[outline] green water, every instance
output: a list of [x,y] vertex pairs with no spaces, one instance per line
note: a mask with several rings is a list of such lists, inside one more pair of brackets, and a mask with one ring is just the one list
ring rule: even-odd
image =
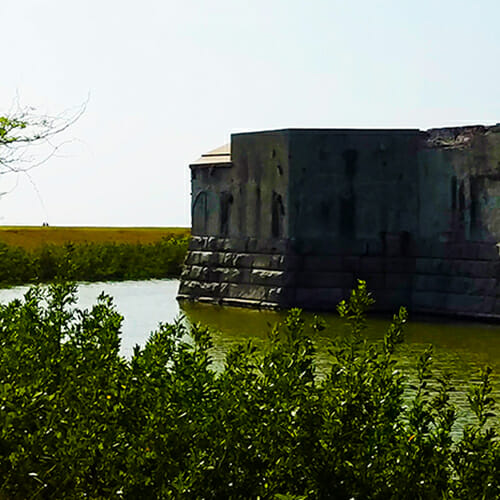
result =
[[[414,377],[416,372],[415,368],[418,357],[429,345],[433,345],[433,371],[436,376],[448,371],[452,376],[453,391],[451,399],[458,409],[458,428],[471,421],[472,415],[468,409],[467,392],[469,386],[477,382],[480,368],[488,365],[493,368],[494,395],[500,404],[500,325],[469,322],[454,322],[436,319],[410,318],[405,331],[405,341],[396,351],[397,364],[410,379]],[[233,346],[250,339],[258,345],[264,345],[271,325],[283,319],[285,312],[260,311],[213,306],[201,304],[182,304],[182,311],[190,322],[198,322],[208,325],[213,331],[215,362],[221,363],[226,352]],[[328,371],[329,363],[328,347],[333,337],[345,334],[345,323],[335,314],[320,314],[327,324],[327,329],[313,336],[317,350],[317,363],[320,376]],[[382,339],[385,331],[390,323],[390,318],[370,318],[365,334],[368,339],[375,341]],[[307,323],[311,323],[314,314],[306,313],[304,317]]]
[[[80,284],[78,307],[87,308],[92,306],[99,294],[103,291],[113,297],[117,309],[123,316],[121,352],[126,358],[131,355],[135,344],[143,345],[150,332],[156,329],[159,322],[172,322],[181,312],[189,322],[200,322],[208,325],[213,331],[214,348],[213,355],[215,361],[221,367],[225,353],[234,345],[250,340],[264,346],[272,324],[283,319],[284,313],[183,303],[180,307],[176,300],[178,280],[151,280]],[[475,382],[480,368],[489,364],[493,369],[494,396],[500,404],[500,325],[469,322],[454,322],[435,319],[410,318],[406,331],[406,342],[398,348],[396,355],[398,364],[409,377],[414,377],[417,358],[430,343],[434,348],[434,369],[436,376],[441,372],[451,372],[455,391],[452,398],[460,413],[459,425],[464,425],[471,417],[467,402],[467,388]],[[314,337],[317,350],[317,362],[319,375],[324,374],[329,367],[328,348],[331,339],[345,331],[343,322],[334,314],[320,314],[327,324],[326,330]],[[365,333],[368,339],[375,341],[381,339],[389,323],[389,318],[371,317]],[[0,290],[0,302],[5,302],[22,296],[26,292],[27,286]],[[312,314],[305,314],[306,321],[312,321]]]

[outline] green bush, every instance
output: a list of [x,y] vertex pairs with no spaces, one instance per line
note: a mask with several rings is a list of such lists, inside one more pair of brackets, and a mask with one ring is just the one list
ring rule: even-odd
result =
[[33,282],[50,282],[59,278],[87,281],[115,280],[178,277],[187,251],[188,237],[170,237],[151,244],[111,243],[87,243],[59,245],[44,245],[32,251],[27,251],[19,247],[11,247],[0,243],[0,285],[12,285]]
[[493,412],[489,369],[483,371],[481,383],[470,390],[469,401],[478,422],[465,428],[461,437],[454,442],[451,435],[456,413],[449,400],[449,379],[432,379],[430,350],[425,352],[418,361],[416,380],[409,382],[397,368],[392,354],[402,340],[406,314],[403,308],[395,317],[382,342],[371,344],[362,338],[366,310],[372,301],[362,281],[349,299],[337,308],[350,327],[350,336],[332,339],[330,370],[325,378],[317,378],[313,334],[324,327],[319,319],[307,328],[299,310],[292,310],[285,321],[271,330],[269,346],[262,352],[247,343],[228,353],[222,369],[216,370],[212,363],[210,334],[200,325],[188,329],[180,322],[162,325],[128,361],[119,355],[121,318],[109,297],[102,295],[91,310],[82,311],[74,308],[76,290],[72,285],[53,284],[45,291],[33,287],[24,298],[0,307],[0,498],[298,498],[371,499],[500,498],[500,446],[491,423]]

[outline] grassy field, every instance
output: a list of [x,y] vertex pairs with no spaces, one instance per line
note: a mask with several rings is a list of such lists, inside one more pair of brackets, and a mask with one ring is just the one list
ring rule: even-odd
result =
[[190,235],[190,228],[168,227],[164,228],[120,227],[50,227],[28,226],[0,226],[0,242],[8,245],[21,247],[26,250],[32,250],[47,244],[62,245],[66,243],[126,243],[133,244],[138,243],[145,244],[158,242],[165,237],[175,236],[180,237]]

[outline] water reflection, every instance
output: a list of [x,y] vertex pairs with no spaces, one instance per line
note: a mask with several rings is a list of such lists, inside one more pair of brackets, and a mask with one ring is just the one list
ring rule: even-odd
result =
[[[274,323],[283,319],[285,313],[184,303],[181,308],[175,299],[178,287],[178,280],[151,280],[147,281],[129,281],[110,283],[83,283],[79,285],[78,308],[90,308],[102,291],[113,297],[117,310],[125,317],[122,329],[122,354],[129,357],[135,344],[143,345],[151,332],[157,328],[160,322],[171,322],[182,312],[188,322],[202,322],[213,330],[214,348],[213,358],[220,366],[227,351],[236,344],[250,340],[257,344],[264,345],[270,328]],[[494,370],[494,395],[500,402],[500,326],[467,322],[453,322],[433,319],[410,319],[406,332],[406,341],[397,351],[398,364],[412,377],[415,373],[416,359],[430,343],[434,346],[434,368],[436,374],[447,371],[453,374],[453,383],[456,389],[453,400],[463,410],[467,407],[466,391],[471,382],[476,381],[479,369],[488,363]],[[328,347],[331,339],[344,332],[344,324],[336,314],[320,314],[327,324],[327,329],[314,337],[318,355],[318,368],[323,374],[329,368]],[[391,318],[371,317],[365,334],[369,340],[381,340]],[[22,296],[28,287],[16,287],[0,290],[0,302],[6,302]],[[465,422],[470,414],[462,410],[461,422]],[[305,320],[310,323],[314,315],[305,313]]]
[[[477,381],[480,368],[489,365],[493,368],[494,397],[500,402],[500,325],[496,325],[466,322],[446,321],[434,318],[424,319],[421,318],[409,321],[405,333],[405,343],[398,347],[395,355],[397,364],[410,379],[416,376],[416,363],[419,356],[429,345],[433,345],[433,370],[436,377],[450,372],[454,389],[451,399],[458,409],[459,418],[456,433],[466,423],[471,421],[472,416],[468,408],[467,393],[469,386]],[[227,350],[239,343],[251,340],[258,345],[264,345],[271,326],[284,318],[285,312],[260,311],[231,308],[201,304],[182,304],[182,310],[189,322],[199,322],[210,326],[213,332],[215,345],[214,356],[216,362],[221,363]],[[332,338],[345,334],[345,323],[335,314],[320,314],[325,321],[328,328],[313,336],[317,350],[317,363],[320,376],[326,374],[330,365],[328,350]],[[372,317],[369,321],[365,334],[368,339],[374,341],[382,339],[390,323],[390,318]],[[305,313],[304,318],[309,325],[313,322],[313,314]]]
[[[434,319],[410,319],[405,332],[406,344],[409,348],[408,356],[413,349],[419,352],[429,344],[434,346],[437,358],[449,354],[462,369],[469,365],[480,366],[487,364],[500,371],[500,325],[465,322],[453,322]],[[249,339],[259,342],[264,342],[272,325],[284,318],[285,312],[263,311],[222,307],[200,304],[183,303],[181,309],[190,322],[200,322],[210,326],[213,330],[220,350],[227,350],[230,346]],[[331,338],[346,331],[344,323],[335,313],[326,314],[319,314],[326,322],[327,328],[314,338],[319,351],[326,346]],[[373,317],[369,321],[365,334],[367,338],[374,341],[382,338],[390,323],[391,318]],[[312,323],[314,314],[304,313],[306,323]]]

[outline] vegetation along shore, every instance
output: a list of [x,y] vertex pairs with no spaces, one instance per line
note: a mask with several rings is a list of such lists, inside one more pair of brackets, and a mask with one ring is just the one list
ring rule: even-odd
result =
[[87,281],[162,278],[179,276],[187,249],[190,233],[188,228],[125,228],[85,227],[0,227],[0,287],[26,283],[49,282],[57,278]]
[[450,401],[451,381],[445,374],[433,372],[431,350],[425,350],[416,361],[417,375],[408,380],[394,356],[404,338],[406,310],[399,310],[381,342],[369,343],[364,336],[365,312],[372,301],[362,281],[348,300],[337,307],[349,327],[346,336],[332,336],[330,364],[326,374],[318,378],[313,335],[326,326],[317,318],[308,326],[297,308],[272,330],[267,348],[259,349],[247,343],[228,352],[221,370],[215,368],[211,358],[212,340],[207,330],[197,325],[187,329],[182,322],[161,325],[142,348],[137,346],[129,361],[119,354],[121,318],[109,297],[102,295],[94,307],[87,310],[74,309],[76,286],[57,283],[29,290],[24,299],[0,307],[0,498],[153,498],[372,499],[498,499],[500,495],[500,446],[496,429],[489,368],[484,370],[468,396],[475,420],[454,437],[457,411]]

